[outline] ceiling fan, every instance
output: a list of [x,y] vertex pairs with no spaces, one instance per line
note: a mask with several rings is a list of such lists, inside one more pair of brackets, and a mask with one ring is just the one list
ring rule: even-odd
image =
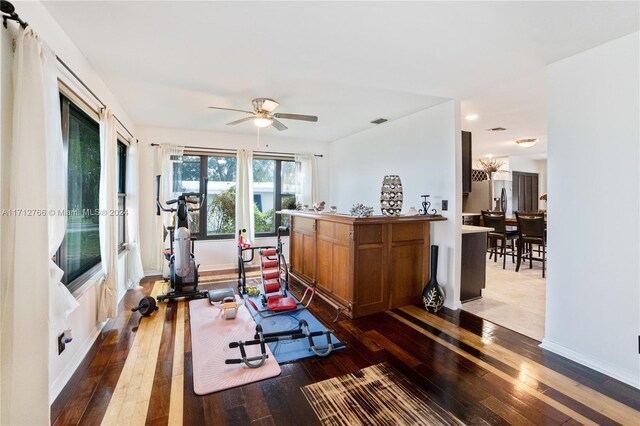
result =
[[234,125],[252,120],[257,127],[263,128],[271,126],[280,131],[288,129],[279,119],[284,119],[299,120],[313,122],[318,122],[318,116],[285,113],[272,113],[279,105],[279,103],[269,98],[257,98],[252,100],[253,111],[241,110],[237,109],[211,106],[207,108],[222,110],[234,111],[246,113],[252,115],[227,123],[227,125]]

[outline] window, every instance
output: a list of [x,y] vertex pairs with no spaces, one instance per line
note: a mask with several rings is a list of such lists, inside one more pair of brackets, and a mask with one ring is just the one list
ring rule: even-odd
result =
[[[181,157],[181,161],[177,161],[173,163],[173,197],[184,194],[190,200],[200,202],[200,197],[201,191],[200,187],[201,177],[201,156],[195,155],[186,155]],[[200,212],[195,205],[189,204],[190,220],[189,226],[192,235],[196,236],[200,234],[201,225],[200,220]]]
[[203,160],[206,165],[207,191],[206,228],[207,232],[207,236],[216,238],[225,237],[234,237],[235,231],[235,205],[236,183],[236,167],[237,161],[235,157],[221,156],[208,156]]
[[67,227],[65,237],[56,257],[56,261],[60,268],[64,271],[63,282],[68,285],[85,273],[100,263],[99,220],[99,193],[101,164],[100,160],[100,136],[98,123],[69,101],[66,97],[61,96],[63,138],[67,149],[68,173],[68,208]]
[[[181,162],[175,162],[173,170],[173,197],[184,193],[198,201],[206,181],[206,207],[199,211],[191,210],[191,234],[203,239],[235,238],[236,157],[223,155],[184,155]],[[253,158],[254,210],[256,235],[263,236],[275,235],[277,227],[280,226],[281,217],[274,212],[295,205],[295,162],[286,160],[263,158]]]
[[118,181],[117,185],[118,195],[118,243],[119,251],[124,250],[126,241],[126,215],[124,214],[126,207],[126,166],[127,146],[118,140],[117,151],[117,171]]
[[291,208],[295,203],[295,162],[277,159],[259,158],[253,158],[253,174],[255,233],[260,236],[275,235],[277,228],[282,225],[288,226],[289,218],[274,214],[276,211],[286,208]]

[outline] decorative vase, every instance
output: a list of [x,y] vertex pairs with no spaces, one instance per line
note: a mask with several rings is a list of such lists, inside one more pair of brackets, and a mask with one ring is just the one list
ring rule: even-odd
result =
[[383,179],[381,190],[381,198],[380,196],[381,210],[382,214],[386,216],[398,216],[401,214],[403,201],[403,189],[400,177],[397,175],[386,175]]
[[423,289],[422,296],[425,307],[428,312],[435,313],[439,311],[443,305],[445,300],[444,294],[437,281],[438,245],[431,245],[430,268],[430,277],[429,281]]

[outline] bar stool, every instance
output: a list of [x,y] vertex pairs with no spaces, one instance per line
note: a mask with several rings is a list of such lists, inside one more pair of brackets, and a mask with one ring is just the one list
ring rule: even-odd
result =
[[[542,261],[542,277],[545,278],[546,260],[546,235],[545,228],[544,213],[532,212],[515,212],[518,228],[518,243],[517,245],[518,259],[516,267],[516,272],[518,272],[522,260],[529,260],[529,265],[531,270],[533,260]],[[541,251],[541,257],[534,257],[533,254],[534,251],[533,246],[538,245],[537,252],[539,256]]]
[[[506,255],[511,254],[512,259],[512,263],[516,263],[514,257],[516,252],[514,242],[518,237],[516,231],[510,231],[506,229],[506,222],[505,213],[500,211],[489,211],[481,210],[484,226],[495,229],[487,233],[488,249],[490,255],[489,259],[494,255],[494,262],[497,262],[498,250],[498,242],[500,242],[500,253],[503,258],[503,270],[506,266]],[[507,252],[507,242],[510,242],[510,250]]]

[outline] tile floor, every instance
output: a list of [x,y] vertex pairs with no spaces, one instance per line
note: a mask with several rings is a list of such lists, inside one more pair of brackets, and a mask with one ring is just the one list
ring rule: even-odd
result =
[[528,265],[523,265],[519,272],[515,272],[515,264],[511,263],[511,257],[507,258],[506,269],[502,270],[502,261],[500,257],[497,262],[487,259],[486,286],[480,299],[462,304],[462,309],[502,326],[535,339],[541,341],[544,335],[546,279],[542,277],[541,262],[534,262],[531,270]]

